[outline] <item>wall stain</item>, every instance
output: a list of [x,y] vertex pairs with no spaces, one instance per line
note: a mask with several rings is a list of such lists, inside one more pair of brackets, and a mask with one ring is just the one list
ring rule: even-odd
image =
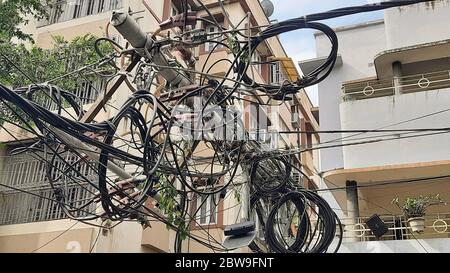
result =
[[[436,1],[431,1],[419,4],[416,5],[425,5],[427,10],[435,10],[436,7],[438,3],[443,5],[440,6],[447,6],[450,4],[450,0],[434,0]],[[412,8],[409,6],[404,6],[402,7],[398,7],[398,9],[400,13],[404,10],[407,10]]]

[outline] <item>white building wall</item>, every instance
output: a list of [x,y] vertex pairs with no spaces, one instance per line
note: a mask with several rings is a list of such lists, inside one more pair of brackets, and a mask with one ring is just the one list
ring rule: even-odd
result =
[[[426,128],[448,128],[450,117],[450,88],[436,90],[356,101],[345,102],[340,105],[342,124],[342,130],[357,129],[403,129]],[[446,160],[450,160],[450,138],[448,133],[430,136],[404,139],[353,146],[344,147],[344,164],[346,169],[382,166]],[[374,136],[378,139],[389,133],[372,133],[358,136],[363,138]],[[401,137],[414,135],[402,133]],[[363,140],[351,140],[351,142],[365,141],[370,139]],[[422,132],[421,134],[428,134],[437,132]],[[403,124],[391,126],[399,123]]]
[[[440,0],[433,3],[426,3],[391,9],[385,11],[385,24],[368,24],[357,27],[345,27],[337,30],[339,41],[339,52],[342,56],[343,65],[336,68],[326,80],[319,85],[319,94],[321,130],[335,130],[365,128],[375,128],[384,124],[409,117],[413,115],[418,116],[422,113],[431,113],[442,103],[433,99],[431,94],[417,94],[410,97],[405,97],[400,100],[396,97],[375,99],[359,102],[347,102],[340,106],[341,102],[340,89],[343,82],[376,76],[373,64],[374,57],[381,52],[390,49],[450,39],[450,0]],[[345,149],[345,156],[342,148],[325,149],[321,151],[321,171],[324,172],[345,167],[377,166],[388,164],[397,164],[438,160],[449,157],[439,154],[416,155],[418,149],[408,150],[408,146],[400,146],[394,142],[377,145],[366,145],[370,148],[363,152],[357,147],[349,147]],[[325,36],[319,34],[316,38],[317,55],[321,57],[329,54],[330,44]],[[322,135],[322,143],[338,139],[340,135]],[[388,151],[390,155],[394,149],[401,148],[408,151],[396,150],[396,156],[387,158],[381,151]],[[429,127],[430,119],[423,124],[408,124],[415,126]],[[438,99],[445,100],[446,95],[440,94]],[[371,158],[362,155],[369,151]],[[414,108],[408,107],[407,103],[413,103]],[[421,96],[426,96],[426,100],[421,102]],[[420,142],[430,141],[427,137]],[[433,109],[428,112],[422,109]],[[378,150],[382,146],[386,148]]]
[[[386,49],[385,30],[384,25],[381,21],[376,23],[369,23],[356,28],[351,28],[337,32],[339,40],[339,53],[342,57],[343,62],[343,66],[337,66],[327,79],[323,82],[319,84],[319,89],[320,121],[322,130],[341,130],[341,122],[339,108],[341,101],[341,88],[343,82],[363,78],[371,77],[376,75],[375,69],[373,65],[373,60],[376,54]],[[342,148],[321,149],[321,171],[323,172],[344,167]],[[318,57],[328,56],[330,50],[330,43],[325,35],[318,35],[316,39]],[[342,136],[336,134],[324,134],[320,136],[322,143],[334,141]],[[333,142],[333,144],[339,144],[339,142]]]
[[386,32],[388,49],[391,49],[442,40],[450,39],[450,26],[449,22],[450,10],[450,0],[435,0],[437,1],[424,3],[408,6],[390,9],[385,11]]

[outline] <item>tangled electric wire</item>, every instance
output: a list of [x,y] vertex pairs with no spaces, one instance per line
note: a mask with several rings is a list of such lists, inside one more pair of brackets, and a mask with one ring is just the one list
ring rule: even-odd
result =
[[[15,124],[37,140],[31,146],[10,133],[23,146],[12,153],[29,153],[46,164],[46,177],[54,193],[54,200],[64,211],[68,217],[91,224],[95,219],[109,219],[119,222],[132,219],[147,225],[152,221],[161,221],[177,232],[174,249],[181,252],[182,240],[187,237],[215,251],[229,251],[203,225],[205,218],[214,219],[224,200],[248,186],[250,216],[259,226],[256,238],[249,247],[255,252],[321,253],[328,251],[338,236],[333,252],[339,249],[343,231],[339,219],[324,199],[314,192],[306,189],[292,178],[293,168],[302,173],[293,162],[291,153],[282,150],[268,151],[257,141],[249,139],[236,104],[244,96],[250,96],[256,104],[267,105],[273,100],[283,103],[293,94],[304,88],[322,82],[331,72],[337,59],[338,39],[333,29],[317,21],[428,1],[393,1],[334,10],[272,24],[254,36],[247,36],[240,27],[246,18],[228,30],[216,21],[207,7],[200,0],[198,9],[203,9],[209,14],[208,18],[191,17],[186,1],[181,0],[182,12],[160,26],[179,29],[173,37],[156,32],[150,38],[137,32],[129,39],[134,48],[125,49],[109,38],[101,38],[95,43],[101,59],[93,66],[88,66],[93,75],[103,81],[124,80],[132,93],[111,119],[99,122],[87,121],[82,99],[72,92],[50,84],[36,84],[14,90],[0,84],[0,103],[16,120],[2,118],[3,122]],[[256,83],[248,71],[253,64],[251,60],[258,46],[267,39],[288,32],[307,28],[321,31],[328,37],[332,45],[328,58],[316,69],[294,82],[287,80],[280,84]],[[194,70],[191,49],[207,44],[214,44],[201,70]],[[221,59],[207,66],[212,55],[218,47],[226,47],[233,55],[235,60]],[[106,56],[97,48],[100,42],[111,42],[118,52]],[[218,27],[218,33],[210,33],[194,28],[198,20]],[[223,76],[211,75],[213,68],[221,62],[228,63],[229,69]],[[77,199],[70,194],[70,187],[81,187],[89,198]],[[126,62],[128,58],[134,66],[123,71],[118,67],[119,59]],[[176,50],[185,62],[184,66],[170,57]],[[189,232],[193,223],[201,228],[200,234]],[[113,74],[100,73],[106,66],[113,70]],[[162,214],[149,207],[152,201]],[[119,31],[123,22],[114,22]],[[49,108],[48,100],[56,107]],[[238,182],[238,177],[244,177],[244,181]],[[7,125],[0,125],[8,132]],[[206,202],[212,202],[210,206],[204,206]],[[232,206],[221,211],[232,210]]]

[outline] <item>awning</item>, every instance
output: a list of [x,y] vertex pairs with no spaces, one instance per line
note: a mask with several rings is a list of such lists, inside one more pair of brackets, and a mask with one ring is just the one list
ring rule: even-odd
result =
[[278,61],[281,63],[284,70],[287,76],[291,82],[294,82],[301,78],[299,73],[292,59],[293,58],[285,57],[271,57],[270,56],[269,61]]
[[[301,61],[299,63],[300,69],[302,70],[303,74],[308,74],[325,62],[328,57],[329,56],[324,56],[326,57],[321,57],[307,60]],[[338,67],[342,65],[343,63],[342,57],[339,53],[335,64],[335,67]]]
[[392,64],[397,61],[405,64],[438,59],[450,57],[450,40],[443,40],[441,41],[411,46],[393,49],[384,51],[376,55],[374,62],[378,77],[378,79],[384,79],[393,77],[393,73]]

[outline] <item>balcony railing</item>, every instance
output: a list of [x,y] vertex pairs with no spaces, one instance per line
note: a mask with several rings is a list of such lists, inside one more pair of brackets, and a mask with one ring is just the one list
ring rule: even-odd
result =
[[344,84],[342,88],[342,97],[343,101],[361,100],[380,97],[391,96],[398,94],[403,94],[433,90],[446,88],[450,88],[450,70],[444,71],[422,74],[400,77],[389,80],[379,80],[355,82]]
[[[0,190],[0,225],[7,225],[36,222],[56,220],[67,218],[64,212],[57,202],[52,201],[55,199],[54,192],[52,189],[42,189],[29,191],[35,195],[28,193],[18,192],[2,193]],[[90,185],[85,187],[75,186],[65,188],[66,194],[70,199],[64,202],[74,207],[82,207],[86,204],[86,200],[89,200],[94,189],[92,189]],[[93,212],[95,208],[95,204],[91,204],[82,210],[78,211],[76,217],[89,216],[88,210]]]
[[[42,160],[46,157],[37,151],[32,154],[25,153],[8,157],[5,161],[5,165],[0,176],[0,182],[5,185],[18,189],[27,190],[49,188],[50,186],[46,174],[47,171],[45,162]],[[75,155],[60,155],[65,160],[59,159],[53,159],[51,163],[55,166],[50,175],[57,177],[61,176],[62,182],[69,184],[83,183],[83,182],[77,173],[80,173],[86,177],[91,178],[95,180],[96,176],[93,168],[87,164],[81,163]],[[67,164],[73,165],[73,169],[66,168]],[[8,192],[8,190],[0,188],[0,192]]]
[[380,238],[376,238],[372,233],[366,223],[369,218],[359,218],[356,220],[356,224],[348,224],[350,220],[346,219],[342,221],[344,225],[344,239],[348,240],[350,239],[354,241],[373,241],[396,240],[432,239],[433,238],[450,238],[450,212],[443,214],[427,215],[425,218],[425,229],[423,233],[413,233],[406,220],[403,216],[380,216],[380,217],[386,225],[388,229],[388,232]]
[[[77,102],[82,106],[88,105],[94,103],[98,97],[105,89],[106,81],[100,78],[98,79],[89,81],[85,80],[78,83],[76,87],[72,92],[79,101]],[[47,96],[42,96],[38,102],[38,104],[42,106],[51,111],[57,110],[60,106],[53,97]]]
[[[55,220],[67,218],[62,209],[55,201],[54,190],[50,188],[50,184],[46,175],[46,164],[42,161],[38,159],[39,154],[33,156],[29,154],[25,153],[8,157],[4,160],[5,164],[1,170],[0,181],[0,225],[16,224],[33,222]],[[80,173],[86,177],[92,182],[96,181],[97,177],[92,169],[87,164],[77,163],[77,157],[71,155],[63,156],[64,160],[64,164],[61,160],[53,160],[53,164],[57,167],[49,174],[55,177],[61,176],[62,178],[59,184],[64,191],[66,199],[65,202],[74,207],[83,207],[89,200],[95,190],[93,185],[91,185],[77,176]],[[77,216],[87,216],[87,211],[91,211],[95,208],[91,204],[84,209],[84,211],[79,211]],[[62,166],[68,163],[72,164],[74,169],[67,170]]]
[[40,27],[48,25],[67,21],[92,15],[98,14],[116,9],[122,8],[122,0],[64,0],[62,1],[58,1],[52,8],[48,10],[49,17],[47,19],[39,21],[38,26]]

